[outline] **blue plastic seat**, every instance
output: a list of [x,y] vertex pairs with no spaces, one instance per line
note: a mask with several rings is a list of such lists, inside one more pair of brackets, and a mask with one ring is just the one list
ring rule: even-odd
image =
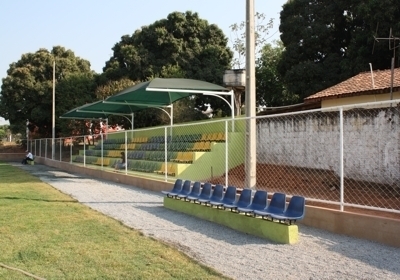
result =
[[260,216],[264,218],[266,217],[270,217],[272,214],[281,215],[284,213],[286,205],[286,194],[276,192],[278,193],[274,193],[269,204],[265,209],[261,210],[254,210],[254,214]]
[[173,191],[168,193],[167,196],[172,197],[176,197],[181,194],[184,195],[188,195],[190,193],[191,189],[191,182],[190,180],[186,180],[183,182],[182,189],[178,192],[173,192]]
[[246,214],[254,214],[253,212],[256,210],[262,210],[266,208],[267,206],[267,201],[268,195],[267,191],[261,190],[257,190],[255,194],[254,195],[252,202],[249,206],[245,208],[239,207],[237,209],[238,213],[243,212]]
[[182,189],[182,179],[177,179],[174,184],[173,188],[169,191],[162,191],[162,193],[167,195],[168,197],[170,193],[179,193]]
[[252,190],[248,188],[246,188],[242,190],[242,191],[237,202],[235,202],[232,204],[227,203],[222,205],[225,208],[229,208],[231,211],[237,209],[238,207],[245,208],[249,206],[251,202],[251,196]]
[[195,182],[192,187],[190,193],[186,194],[182,194],[182,193],[177,196],[178,198],[182,198],[186,199],[188,196],[197,197],[200,195],[201,191],[201,186],[200,182]]
[[200,199],[205,200],[203,199],[209,200],[211,196],[212,192],[212,187],[211,183],[205,183],[202,188],[200,195],[198,197],[190,196],[187,197],[188,200],[191,200],[195,202],[199,200]]
[[228,186],[228,187],[224,195],[222,200],[217,202],[218,201],[210,201],[211,206],[215,206],[219,207],[225,205],[223,204],[227,204],[231,205],[235,203],[236,199],[236,193],[237,191],[235,186]]
[[214,187],[212,194],[209,199],[205,198],[200,198],[197,200],[199,203],[203,203],[207,204],[211,202],[211,201],[218,202],[222,200],[223,196],[223,191],[224,187],[222,185],[218,184]]
[[288,206],[286,210],[283,214],[280,215],[276,214],[271,214],[271,218],[279,220],[279,222],[286,221],[290,224],[294,223],[298,220],[303,219],[305,214],[305,198],[301,196],[293,196],[290,200]]

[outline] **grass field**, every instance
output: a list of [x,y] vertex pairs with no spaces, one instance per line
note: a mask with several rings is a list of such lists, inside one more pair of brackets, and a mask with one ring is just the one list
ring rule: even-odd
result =
[[204,266],[168,245],[155,240],[125,226],[119,222],[101,214],[83,205],[22,170],[4,163],[0,162],[0,279],[33,279],[12,267],[46,279],[227,279],[213,269]]

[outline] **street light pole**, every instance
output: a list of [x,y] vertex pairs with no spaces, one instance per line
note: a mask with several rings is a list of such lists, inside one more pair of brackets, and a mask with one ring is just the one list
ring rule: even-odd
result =
[[55,60],[53,60],[53,81],[52,100],[52,160],[54,160],[55,156]]
[[246,0],[246,82],[245,93],[246,115],[247,119],[246,124],[246,148],[245,171],[246,175],[245,180],[246,187],[252,188],[256,188],[256,127],[255,112],[256,110],[255,105],[256,101],[255,80],[255,35],[254,12],[255,7],[254,0]]

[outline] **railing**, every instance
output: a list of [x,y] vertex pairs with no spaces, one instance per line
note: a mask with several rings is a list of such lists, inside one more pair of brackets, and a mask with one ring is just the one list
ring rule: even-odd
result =
[[[311,203],[337,205],[342,211],[346,206],[400,213],[400,134],[399,99],[391,102],[381,102],[291,113],[256,117],[257,129],[256,188],[274,192],[283,192],[289,195],[303,195]],[[112,171],[114,163],[119,159],[123,151],[127,164],[123,173],[167,180],[179,178],[245,187],[245,159],[248,148],[245,135],[247,118],[236,118],[233,123],[232,119],[210,120],[204,122],[118,132],[105,135],[97,135],[93,145],[88,136],[57,138],[54,142],[55,151],[53,160]],[[34,139],[29,143],[34,156],[52,159],[52,139]]]

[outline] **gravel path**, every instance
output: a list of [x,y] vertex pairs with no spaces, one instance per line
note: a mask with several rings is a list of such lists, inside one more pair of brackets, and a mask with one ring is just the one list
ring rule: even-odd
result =
[[299,243],[295,245],[286,245],[276,244],[260,238],[241,233],[219,225],[166,209],[162,205],[163,196],[159,193],[148,191],[142,189],[111,182],[102,182],[96,179],[76,174],[67,173],[44,165],[26,166],[16,164],[57,189],[94,209],[118,220],[130,227],[139,230],[145,234],[172,244],[190,256],[232,278],[249,280],[262,279],[400,279],[400,249],[346,236],[334,234],[299,224]]

